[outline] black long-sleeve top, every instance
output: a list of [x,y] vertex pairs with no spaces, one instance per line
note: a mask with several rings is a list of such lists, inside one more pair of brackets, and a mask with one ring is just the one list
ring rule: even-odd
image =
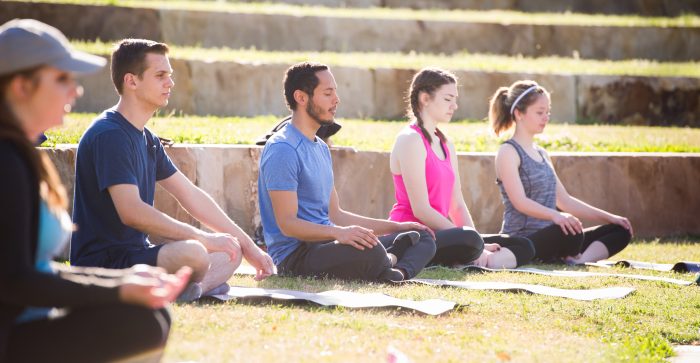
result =
[[116,279],[121,273],[114,271],[104,271],[110,278],[96,277],[91,269],[78,272],[63,271],[55,275],[38,272],[34,267],[38,238],[39,214],[39,193],[38,180],[28,161],[24,159],[16,147],[8,141],[0,140],[0,362],[4,361],[7,339],[17,316],[28,306],[43,307],[75,307],[118,302],[119,296]]

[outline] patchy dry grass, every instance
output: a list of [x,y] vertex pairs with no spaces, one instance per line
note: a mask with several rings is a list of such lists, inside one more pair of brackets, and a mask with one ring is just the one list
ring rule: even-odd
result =
[[[383,292],[395,297],[419,300],[438,297],[461,304],[460,308],[436,318],[398,309],[367,309],[323,308],[314,305],[240,302],[184,304],[174,306],[175,325],[165,356],[166,361],[195,360],[205,362],[264,362],[282,359],[286,362],[346,361],[350,362],[385,361],[388,347],[394,347],[416,362],[432,361],[449,362],[479,361],[554,362],[615,362],[619,361],[656,362],[672,355],[672,344],[687,344],[700,339],[700,287],[669,285],[662,283],[610,278],[561,278],[509,273],[471,274],[445,269],[422,272],[421,277],[479,281],[502,281],[541,284],[562,288],[596,288],[610,286],[632,286],[638,290],[624,299],[585,302],[528,294],[465,290],[414,285],[402,286],[274,277],[259,283],[246,276],[235,276],[230,281],[231,285],[294,289],[318,292],[331,289],[341,289],[362,292]],[[669,241],[636,241],[616,258],[675,262],[680,259],[700,261],[700,249],[696,240],[680,238]],[[692,275],[614,268],[614,272],[658,275],[691,280]],[[593,271],[611,271],[606,269],[588,268]],[[546,268],[567,268],[560,266],[542,266]]]

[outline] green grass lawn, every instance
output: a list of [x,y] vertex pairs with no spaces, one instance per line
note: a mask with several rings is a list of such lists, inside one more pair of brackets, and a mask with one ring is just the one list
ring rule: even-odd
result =
[[[561,74],[584,74],[674,77],[700,77],[700,62],[661,62],[649,60],[622,60],[618,61],[581,59],[569,57],[529,57],[483,54],[458,53],[446,55],[441,54],[384,52],[314,52],[300,51],[296,52],[270,51],[251,49],[212,48],[190,47],[170,45],[170,54],[173,58],[191,60],[251,63],[256,62],[262,63],[293,64],[298,62],[312,60],[333,66],[356,67],[374,69],[378,68],[419,69],[426,66],[437,66],[452,70],[470,70],[474,71]],[[98,41],[90,42],[74,41],[73,45],[78,49],[91,53],[106,56],[111,54],[113,43]]]
[[[539,144],[551,151],[650,152],[700,152],[700,129],[671,127],[549,124],[544,135],[539,136]],[[253,144],[255,140],[273,127],[279,120],[273,116],[262,116],[253,118],[185,116],[186,117],[156,117],[149,122],[149,128],[160,136],[172,139],[178,143],[195,144]],[[340,119],[343,129],[331,139],[334,145],[355,147],[360,150],[390,151],[397,133],[405,126],[407,122]],[[493,152],[508,135],[496,138],[484,121],[462,121],[448,124],[442,128],[445,133],[455,144],[458,151],[471,152]],[[57,144],[75,144],[96,114],[85,114],[75,113],[69,115],[65,125],[47,132],[49,139],[43,146],[51,146]]]
[[[274,277],[259,283],[247,276],[235,276],[230,281],[231,285],[294,289],[317,292],[334,289],[362,292],[383,292],[395,297],[418,300],[437,298],[458,302],[462,306],[454,311],[435,317],[398,309],[366,309],[324,308],[313,305],[241,302],[180,304],[173,306],[174,328],[165,355],[165,361],[195,360],[202,362],[265,362],[282,360],[286,362],[385,362],[388,347],[394,347],[416,362],[512,361],[518,362],[660,362],[672,354],[672,344],[700,344],[700,287],[671,285],[663,283],[610,278],[561,278],[509,273],[471,274],[445,269],[425,271],[419,277],[458,280],[520,282],[572,289],[630,286],[638,290],[624,299],[584,302],[545,296],[488,291],[475,291],[414,285],[402,286]],[[616,257],[669,263],[681,260],[700,261],[699,239],[676,238],[669,241],[637,240]],[[592,271],[656,275],[691,280],[693,275],[624,269],[575,268]],[[537,267],[563,269],[568,267],[547,265]]]
[[626,15],[598,15],[571,13],[532,13],[498,10],[483,11],[465,10],[421,10],[386,8],[340,8],[317,6],[303,6],[278,3],[243,3],[219,1],[193,1],[171,0],[167,1],[129,0],[44,0],[39,2],[92,4],[165,9],[179,9],[223,12],[303,16],[385,19],[449,21],[512,24],[572,25],[589,26],[643,26],[666,27],[700,27],[700,17],[693,15],[685,15],[678,17],[646,17]]

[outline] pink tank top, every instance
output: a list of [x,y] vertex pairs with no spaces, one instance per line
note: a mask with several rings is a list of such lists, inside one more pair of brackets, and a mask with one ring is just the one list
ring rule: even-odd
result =
[[[432,208],[447,218],[455,179],[454,171],[451,164],[450,155],[448,148],[445,142],[440,142],[446,156],[444,160],[440,160],[431,147],[429,143],[417,125],[413,124],[409,126],[421,136],[427,155],[425,161],[425,173],[429,202]],[[395,197],[397,202],[393,206],[389,216],[389,220],[401,222],[407,221],[422,222],[414,216],[402,176],[393,174],[393,178],[395,189]],[[436,136],[433,140],[440,141]]]

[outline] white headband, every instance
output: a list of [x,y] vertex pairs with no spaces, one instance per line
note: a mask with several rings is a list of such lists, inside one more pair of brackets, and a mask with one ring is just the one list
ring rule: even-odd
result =
[[516,106],[520,100],[530,92],[535,89],[538,88],[538,85],[534,85],[527,89],[517,97],[515,101],[513,103],[510,109],[510,115],[512,116]]

